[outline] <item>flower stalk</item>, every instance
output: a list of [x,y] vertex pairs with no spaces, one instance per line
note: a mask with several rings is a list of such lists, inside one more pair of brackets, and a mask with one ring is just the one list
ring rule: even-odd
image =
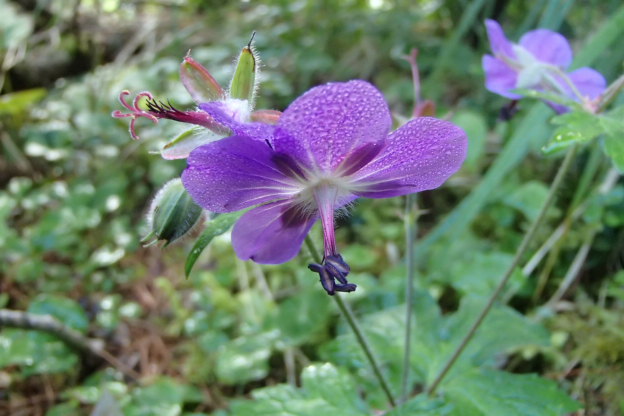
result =
[[571,167],[576,152],[577,146],[572,146],[567,152],[563,161],[558,170],[549,190],[547,197],[542,206],[538,215],[525,235],[511,263],[507,269],[499,283],[469,330],[442,369],[428,388],[427,393],[430,397],[434,394],[442,381],[464,351],[491,310],[495,302],[509,281],[514,271],[528,250],[544,220],[547,212],[553,203],[565,176]]
[[401,402],[405,402],[409,394],[409,375],[410,371],[411,339],[413,301],[415,265],[414,252],[414,247],[416,235],[416,223],[418,216],[418,208],[415,194],[411,194],[406,196],[405,219],[406,245],[406,307],[405,330],[404,346],[403,367],[401,395]]
[[[351,309],[345,304],[340,295],[331,296],[335,301],[342,314],[345,318],[355,336],[357,341],[369,362],[380,385],[385,394],[388,401],[392,407],[396,407],[396,401],[382,373],[378,362],[373,353],[372,349]],[[305,239],[305,243],[314,261],[321,259],[321,255],[308,234]]]

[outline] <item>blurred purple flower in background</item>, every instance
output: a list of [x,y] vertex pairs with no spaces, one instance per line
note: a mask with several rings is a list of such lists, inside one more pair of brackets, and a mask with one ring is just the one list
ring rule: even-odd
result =
[[284,112],[275,126],[244,125],[229,117],[217,103],[201,104],[201,108],[234,132],[234,136],[199,147],[190,154],[187,168],[181,176],[185,187],[198,204],[212,212],[230,212],[256,206],[240,217],[231,234],[233,246],[239,258],[265,264],[278,264],[288,261],[297,255],[308,232],[317,220],[321,219],[324,235],[324,257],[322,263],[309,265],[310,269],[319,273],[324,288],[331,296],[337,291],[352,291],[357,287],[346,280],[349,269],[337,250],[334,231],[334,214],[359,197],[386,198],[437,188],[459,169],[466,155],[467,139],[463,130],[449,122],[427,117],[416,118],[389,134],[392,124],[391,114],[381,93],[369,83],[357,80],[344,83],[331,83],[313,88],[293,102]]
[[[522,96],[511,91],[518,88],[550,92],[581,102],[594,100],[606,89],[606,82],[603,76],[593,69],[585,67],[566,73],[567,68],[572,64],[572,50],[566,38],[558,33],[545,29],[539,29],[528,32],[522,36],[518,44],[511,43],[506,37],[501,27],[496,21],[487,19],[485,23],[493,55],[484,55],[482,62],[486,78],[486,89],[510,99],[518,99]],[[559,113],[569,111],[568,107],[548,102]]]

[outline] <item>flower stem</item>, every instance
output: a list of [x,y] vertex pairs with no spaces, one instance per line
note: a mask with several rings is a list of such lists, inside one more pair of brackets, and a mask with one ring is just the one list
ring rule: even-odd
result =
[[406,196],[405,219],[406,245],[406,264],[407,270],[406,277],[406,308],[405,331],[403,366],[401,397],[401,402],[405,402],[409,394],[409,375],[410,367],[411,345],[412,314],[413,306],[414,272],[415,267],[414,256],[414,247],[416,231],[416,222],[418,215],[415,194],[410,194]]
[[[359,344],[370,364],[377,379],[389,402],[392,407],[396,407],[396,402],[384,377],[381,371],[377,360],[373,354],[372,349],[352,311],[344,302],[339,294],[332,296],[341,312],[346,319],[354,334]],[[308,235],[305,240],[306,245],[315,261],[320,261],[321,258],[319,252]]]
[[460,343],[442,369],[427,390],[428,395],[433,395],[441,382],[463,352],[490,311],[498,297],[501,293],[508,282],[533,241],[546,216],[547,211],[552,205],[565,176],[571,166],[576,150],[577,146],[573,146],[568,150],[564,159],[558,170],[549,190],[546,200],[544,202],[538,215],[525,235],[511,263],[497,286],[484,307]]

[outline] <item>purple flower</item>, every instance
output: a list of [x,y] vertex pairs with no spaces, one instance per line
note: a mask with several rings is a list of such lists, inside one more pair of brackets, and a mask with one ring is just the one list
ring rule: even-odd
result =
[[320,218],[324,233],[324,258],[322,263],[310,265],[310,269],[319,273],[324,288],[330,295],[337,291],[353,291],[356,285],[347,282],[349,267],[337,251],[334,232],[334,215],[358,197],[387,198],[436,188],[458,170],[466,156],[467,139],[463,130],[449,122],[427,117],[414,119],[389,134],[392,124],[391,114],[381,93],[369,83],[357,80],[344,83],[331,83],[313,88],[291,104],[271,129],[244,129],[211,103],[199,107],[239,134],[195,149],[187,159],[188,165],[182,176],[185,187],[198,204],[211,212],[231,212],[255,206],[241,217],[233,228],[232,237],[233,246],[239,258],[265,264],[278,264],[290,260],[299,252],[305,237],[315,222]]
[[[606,82],[604,78],[599,72],[587,67],[580,68],[568,73],[565,72],[572,62],[572,50],[566,38],[558,33],[545,29],[539,29],[528,32],[522,36],[518,44],[511,43],[506,37],[501,27],[496,21],[487,19],[485,23],[493,55],[484,55],[482,62],[486,77],[486,89],[510,99],[518,99],[522,96],[510,91],[520,88],[552,92],[571,99],[582,102],[596,99],[606,88]],[[568,108],[557,104],[549,103],[557,111],[561,113],[569,110]]]

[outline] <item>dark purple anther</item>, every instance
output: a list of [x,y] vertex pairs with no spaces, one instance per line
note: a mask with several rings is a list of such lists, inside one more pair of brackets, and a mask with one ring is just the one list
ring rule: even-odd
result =
[[[314,263],[307,266],[312,271],[319,273],[321,283],[323,287],[329,295],[334,295],[335,291],[342,292],[351,292],[356,290],[357,285],[348,282],[346,277],[349,273],[350,269],[349,265],[345,262],[339,254],[325,257],[323,264]],[[334,280],[338,280],[339,284]]]

